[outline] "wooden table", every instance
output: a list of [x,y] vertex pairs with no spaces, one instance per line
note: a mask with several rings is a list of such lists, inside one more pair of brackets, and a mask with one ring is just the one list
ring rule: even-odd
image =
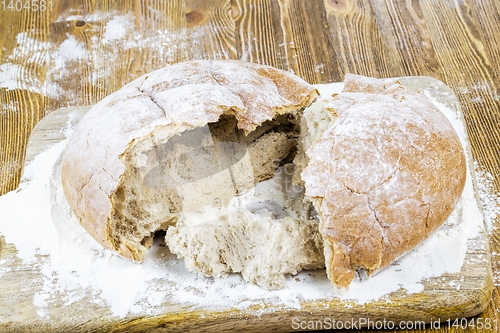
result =
[[[499,156],[500,134],[500,2],[475,0],[356,0],[246,0],[92,1],[42,1],[34,2],[2,0],[0,4],[0,169],[0,195],[18,187],[23,165],[26,144],[33,127],[43,116],[63,106],[92,104],[140,75],[169,64],[191,59],[239,59],[265,64],[292,71],[311,83],[341,82],[346,72],[376,77],[390,77],[420,75],[430,76],[443,81],[457,94],[463,109],[477,169],[494,175],[493,184],[498,191],[500,184]],[[492,267],[495,275],[493,297],[489,308],[478,317],[500,320],[499,255],[492,255]],[[496,218],[490,236],[491,252],[500,253],[500,218]]]

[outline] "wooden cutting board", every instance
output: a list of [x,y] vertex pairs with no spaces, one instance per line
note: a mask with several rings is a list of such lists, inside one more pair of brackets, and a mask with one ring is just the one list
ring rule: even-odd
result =
[[[262,306],[251,306],[245,309],[206,310],[183,304],[165,303],[161,305],[161,315],[134,314],[121,318],[114,316],[107,306],[96,304],[91,294],[78,302],[67,306],[63,298],[50,304],[48,311],[50,318],[40,317],[34,304],[34,293],[42,287],[40,267],[26,266],[17,256],[15,246],[6,242],[0,231],[0,289],[0,332],[29,331],[35,332],[46,331],[74,332],[105,331],[109,332],[176,331],[198,331],[219,332],[224,330],[261,331],[265,330],[290,331],[300,322],[322,321],[327,318],[339,321],[360,323],[361,317],[373,321],[392,321],[396,324],[401,321],[424,321],[428,323],[440,319],[442,325],[446,320],[476,315],[486,309],[492,294],[492,276],[488,243],[484,226],[478,236],[468,242],[468,249],[461,272],[454,274],[446,274],[423,281],[424,290],[410,295],[404,290],[396,291],[381,299],[362,305],[347,300],[329,299],[301,302],[301,309],[292,309],[281,304],[270,302]],[[58,110],[49,114],[37,124],[31,136],[26,153],[27,164],[41,152],[65,139],[62,130],[70,120],[75,125],[90,107],[73,107]],[[403,85],[417,89],[428,86],[438,86],[434,98],[461,114],[459,103],[452,91],[441,82],[427,77],[399,78]]]

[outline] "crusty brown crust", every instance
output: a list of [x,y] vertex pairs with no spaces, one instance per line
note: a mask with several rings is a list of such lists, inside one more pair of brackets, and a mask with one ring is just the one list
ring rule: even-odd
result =
[[383,268],[420,243],[438,228],[452,212],[463,190],[466,176],[466,164],[465,155],[458,137],[451,124],[441,112],[424,96],[398,84],[347,74],[344,90],[327,106],[340,117],[307,152],[311,162],[302,174],[308,196],[312,198],[322,218],[320,229],[324,238],[327,273],[334,284],[340,287],[348,287],[355,276],[355,270],[363,270],[370,274]]
[[96,104],[81,121],[67,144],[62,165],[62,179],[64,192],[73,211],[84,228],[103,246],[131,259],[143,260],[147,252],[138,250],[134,244],[110,240],[110,220],[113,214],[113,198],[123,178],[127,155],[144,140],[153,136],[159,142],[185,130],[216,122],[222,114],[233,114],[238,121],[238,127],[250,133],[263,122],[282,114],[295,112],[310,104],[317,97],[317,91],[303,80],[287,72],[261,65],[236,61],[190,61],[169,66],[139,78]]

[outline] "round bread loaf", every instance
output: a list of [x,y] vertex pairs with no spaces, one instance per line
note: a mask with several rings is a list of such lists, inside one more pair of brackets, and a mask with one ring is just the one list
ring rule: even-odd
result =
[[[74,213],[84,228],[103,246],[133,260],[143,260],[151,247],[154,233],[175,223],[181,210],[194,210],[205,204],[222,205],[235,195],[251,187],[257,182],[272,176],[277,166],[272,162],[291,160],[298,136],[297,113],[314,101],[318,95],[316,89],[293,74],[267,66],[237,61],[190,61],[169,66],[137,79],[99,102],[84,116],[67,144],[62,163],[62,178],[64,193]],[[228,167],[248,168],[248,163],[227,160],[238,155],[237,149],[243,149],[241,157],[250,154],[253,172],[250,180],[245,172]],[[199,177],[191,171],[193,162],[206,173]],[[214,176],[210,182],[203,182],[202,177]],[[166,163],[163,168],[158,168],[158,163]],[[224,149],[233,153],[224,155]]]
[[306,187],[306,195],[311,197],[320,216],[320,231],[324,239],[326,267],[330,280],[339,287],[348,287],[356,274],[371,274],[380,270],[420,243],[440,226],[452,212],[461,195],[466,180],[466,161],[464,152],[457,135],[449,121],[425,96],[406,88],[395,82],[388,83],[384,81],[353,75],[347,75],[343,92],[325,107],[339,117],[307,151],[309,158],[308,164],[301,175]]

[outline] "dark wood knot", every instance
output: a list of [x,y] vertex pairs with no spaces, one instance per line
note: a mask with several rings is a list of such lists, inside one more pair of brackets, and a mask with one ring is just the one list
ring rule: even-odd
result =
[[230,8],[229,12],[230,16],[235,20],[237,20],[240,16],[241,13],[238,7],[234,5]]
[[81,20],[77,21],[75,24],[77,27],[81,27],[85,25],[86,23],[85,21]]
[[193,9],[191,9],[187,11],[186,15],[186,19],[187,27],[190,28],[191,28],[197,25],[202,21],[204,17],[203,13]]

